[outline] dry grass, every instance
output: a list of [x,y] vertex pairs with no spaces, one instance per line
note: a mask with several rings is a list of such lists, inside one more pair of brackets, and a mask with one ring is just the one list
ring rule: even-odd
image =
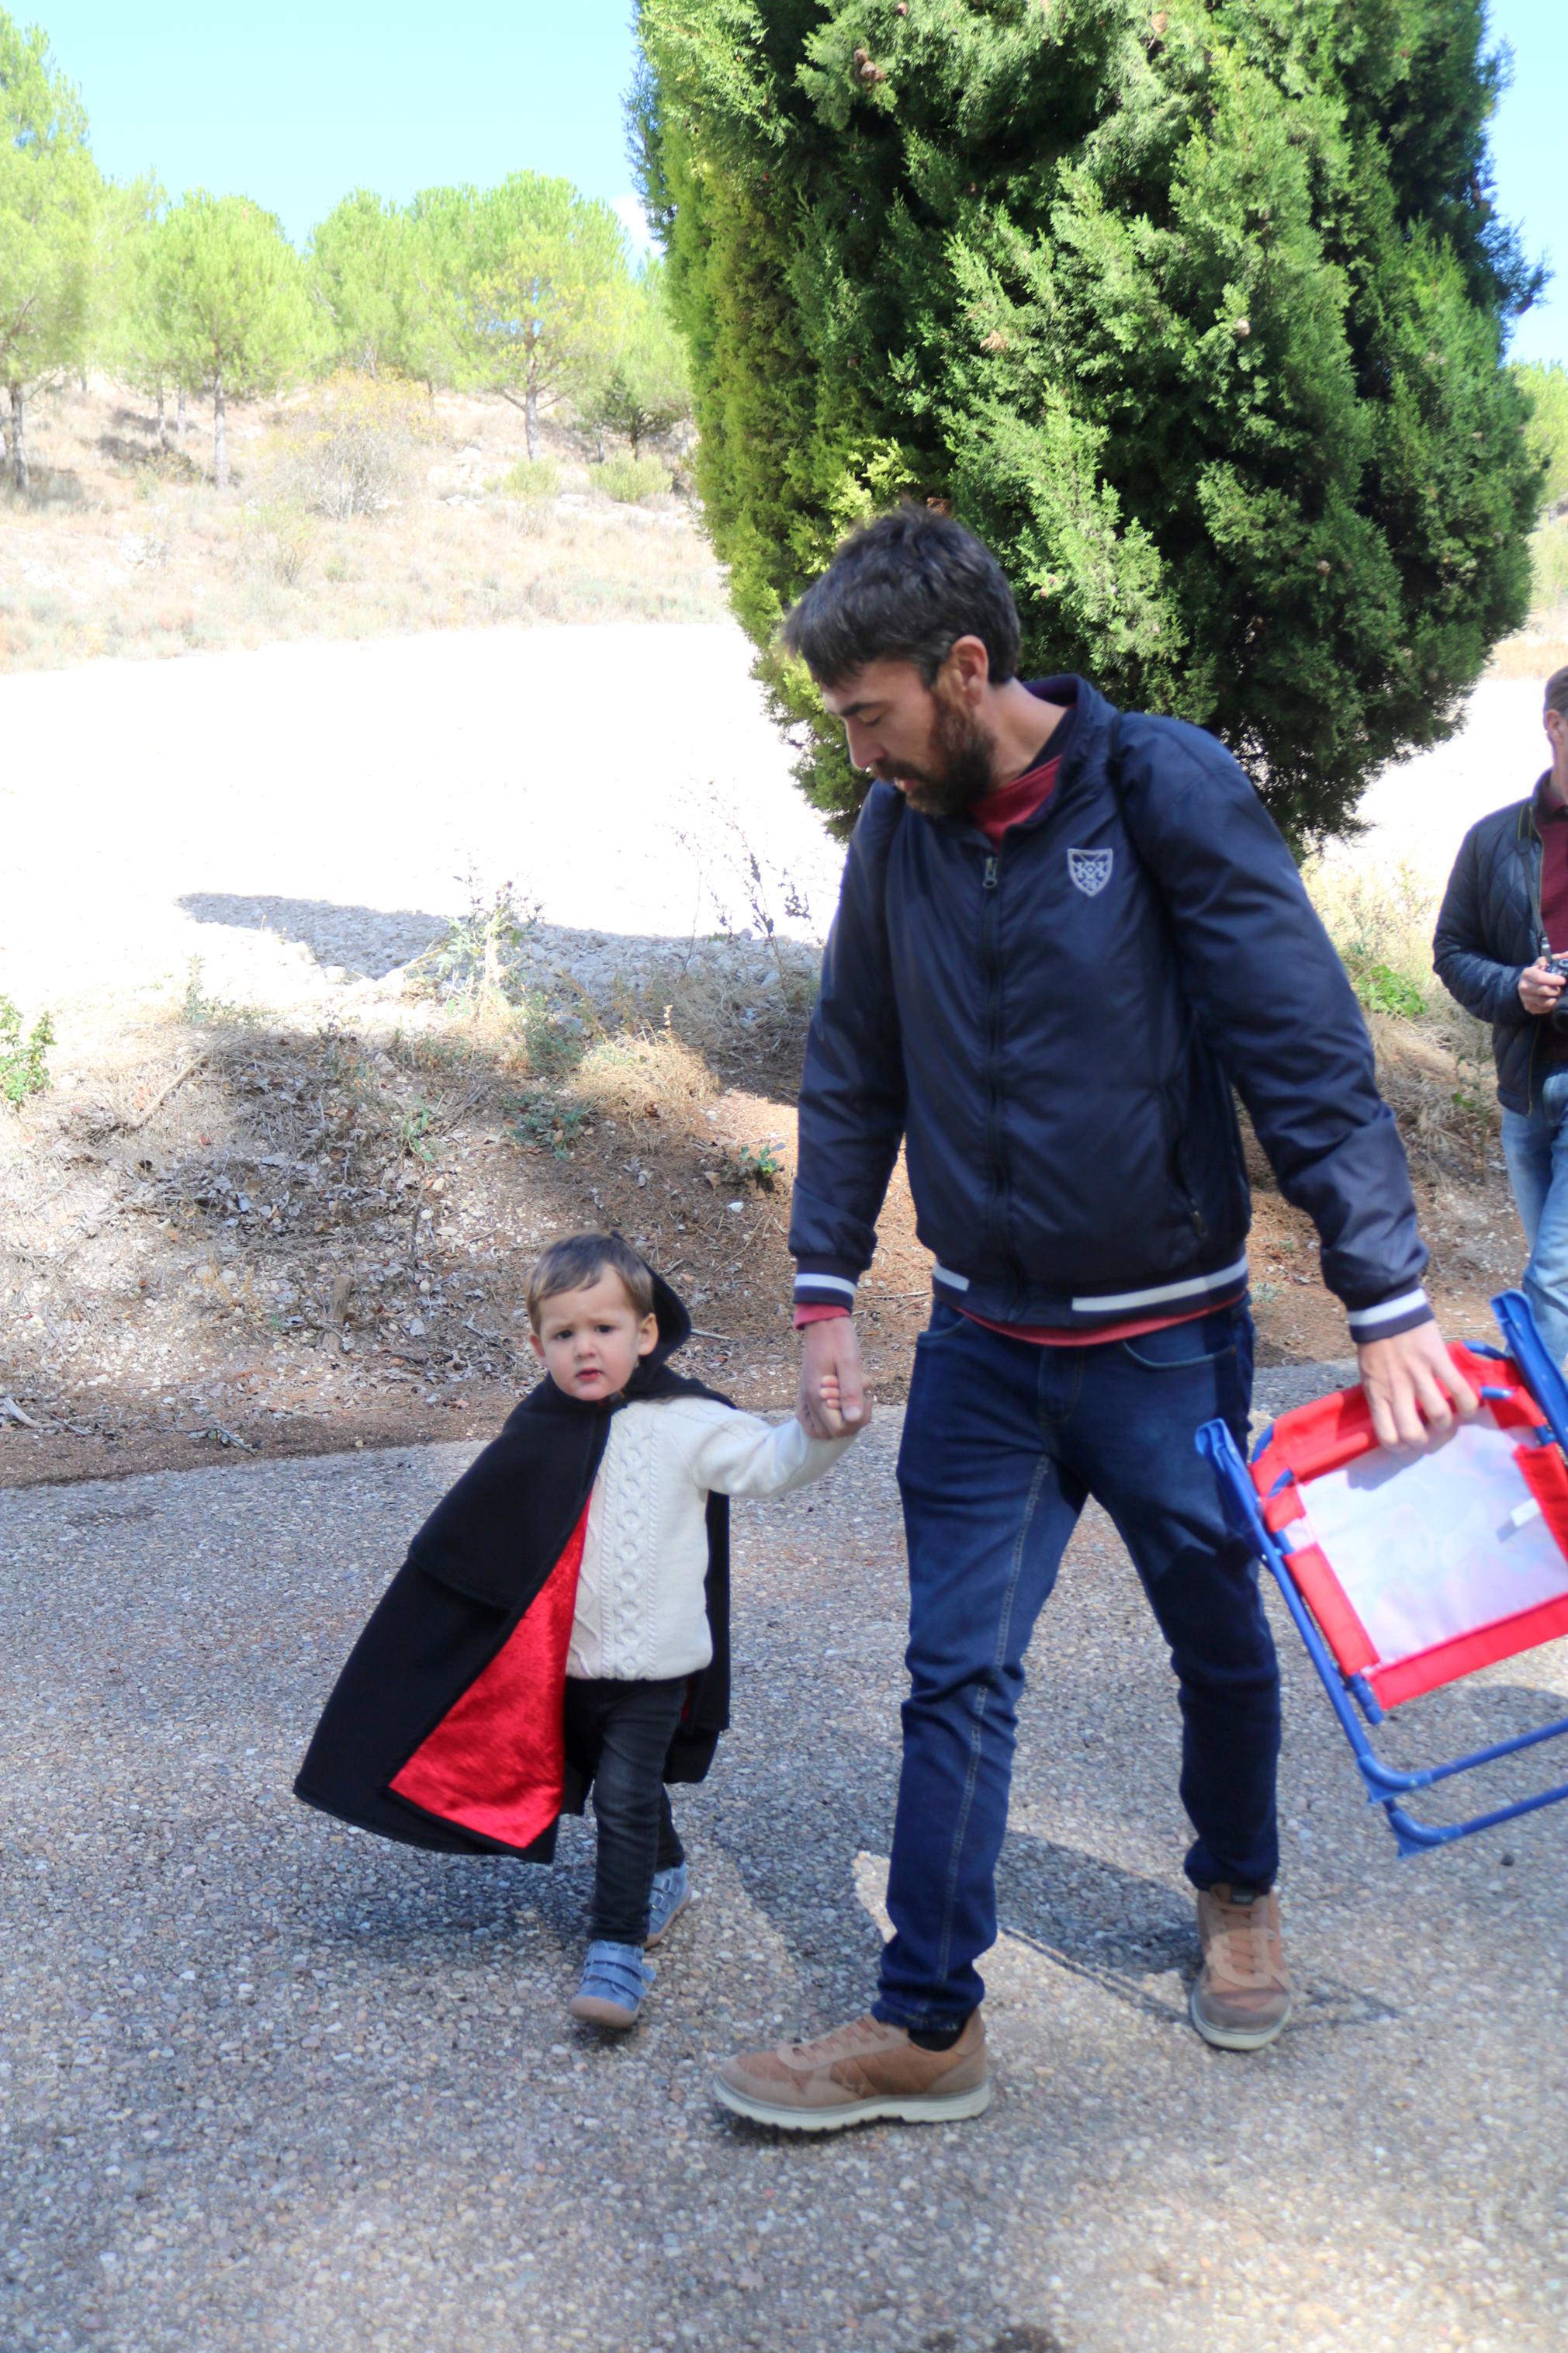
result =
[[561,493],[552,499],[511,496],[492,489],[523,453],[521,421],[507,405],[443,395],[383,401],[370,415],[342,385],[231,411],[232,489],[221,496],[209,480],[210,434],[194,420],[183,450],[160,451],[152,407],[108,383],[40,396],[32,411],[33,490],[26,499],[0,487],[0,668],[52,668],[105,654],[161,657],[310,636],[352,637],[505,622],[723,618],[722,578],[685,501],[675,495],[627,507],[601,495],[592,470],[556,448]]
[[1394,1113],[1413,1166],[1437,1184],[1481,1185],[1495,1169],[1500,1119],[1491,1076],[1489,1030],[1457,1006],[1432,971],[1432,942],[1438,901],[1430,884],[1407,866],[1386,866],[1342,852],[1314,863],[1306,873],[1309,889],[1363,1004],[1376,1050],[1381,1090]]

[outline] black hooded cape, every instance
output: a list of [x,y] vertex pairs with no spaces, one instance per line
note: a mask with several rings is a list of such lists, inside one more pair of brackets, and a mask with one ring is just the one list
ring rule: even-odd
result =
[[[365,1626],[330,1696],[294,1786],[296,1796],[324,1812],[401,1842],[437,1851],[503,1852],[542,1863],[552,1859],[559,1812],[581,1811],[596,1758],[564,1753],[563,1721],[564,1668],[590,1495],[615,1410],[624,1402],[718,1393],[668,1370],[667,1358],[690,1335],[689,1316],[674,1293],[655,1275],[658,1342],[616,1400],[574,1400],[546,1377],[522,1401],[415,1535],[405,1563]],[[714,1651],[710,1665],[693,1677],[664,1769],[667,1781],[702,1780],[730,1715],[728,1497],[709,1497],[706,1605]]]

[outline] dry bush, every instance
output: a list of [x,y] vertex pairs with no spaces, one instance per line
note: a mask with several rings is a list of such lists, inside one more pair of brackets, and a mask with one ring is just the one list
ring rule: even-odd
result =
[[1543,680],[1558,669],[1568,665],[1568,607],[1535,614],[1529,628],[1496,648],[1488,675],[1506,679],[1523,678]]
[[1438,902],[1428,880],[1406,863],[1384,864],[1342,852],[1310,862],[1303,872],[1308,890],[1367,1012],[1416,1019],[1451,1005],[1432,968],[1432,939]]
[[589,1046],[572,1078],[572,1092],[598,1117],[657,1117],[676,1120],[700,1110],[716,1098],[720,1089],[705,1060],[669,1028],[600,1038]]
[[316,549],[319,529],[309,515],[287,502],[247,503],[241,550],[241,565],[250,575],[259,575],[282,587],[300,586],[311,566]]
[[1492,1082],[1489,1031],[1451,999],[1432,969],[1432,943],[1438,897],[1428,881],[1405,863],[1386,864],[1342,853],[1308,867],[1306,883],[1363,1005],[1377,1056],[1379,1082],[1413,1162],[1429,1176],[1480,1181],[1495,1151],[1499,1117]]
[[428,400],[417,387],[399,380],[380,380],[346,373],[332,379],[301,409],[292,414],[276,439],[273,469],[277,494],[336,522],[379,515],[397,501],[408,487],[419,455],[437,437]]

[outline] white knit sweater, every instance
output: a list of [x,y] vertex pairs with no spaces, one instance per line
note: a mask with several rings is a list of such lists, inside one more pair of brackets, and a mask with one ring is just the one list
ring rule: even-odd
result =
[[809,1484],[823,1476],[854,1440],[815,1440],[795,1419],[778,1426],[700,1397],[633,1402],[613,1416],[604,1458],[593,1486],[566,1672],[569,1677],[644,1681],[692,1672],[710,1663],[711,1644],[703,1596],[708,1556],[705,1509],[709,1493],[770,1497]]

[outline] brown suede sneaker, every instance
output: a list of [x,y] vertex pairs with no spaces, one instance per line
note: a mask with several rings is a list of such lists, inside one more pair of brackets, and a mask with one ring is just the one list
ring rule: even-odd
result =
[[984,2027],[977,2010],[951,2050],[935,2053],[913,2044],[905,2030],[868,2017],[809,2042],[738,2055],[725,2063],[713,2081],[716,2096],[730,2109],[752,2121],[795,2131],[828,2131],[879,2119],[915,2122],[949,2122],[977,2116],[991,2100]]
[[1200,2037],[1216,2048],[1242,2052],[1263,2048],[1280,2033],[1291,2015],[1293,1995],[1283,1953],[1279,1905],[1273,1893],[1237,1892],[1225,1883],[1197,1895],[1197,1917],[1205,1964],[1190,1996],[1190,2018]]

